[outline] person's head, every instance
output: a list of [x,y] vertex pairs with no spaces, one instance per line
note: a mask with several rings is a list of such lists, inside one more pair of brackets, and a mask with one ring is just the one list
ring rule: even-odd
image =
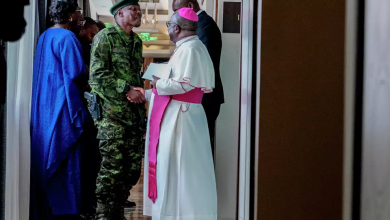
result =
[[171,41],[175,43],[186,37],[196,35],[196,31],[198,26],[198,17],[197,15],[192,9],[188,8],[182,8],[178,10],[172,15],[170,22],[167,22],[168,31]]
[[3,22],[2,31],[0,31],[0,40],[9,41],[15,41],[19,40],[24,33],[25,32],[26,22],[24,18],[24,7],[29,4],[29,0],[8,0],[6,1],[2,1],[0,9],[0,20]]
[[141,24],[142,13],[140,7],[138,3],[138,0],[121,0],[113,6],[110,10],[111,14],[113,14],[115,18],[116,23],[122,27],[127,26],[132,28],[133,27],[139,27]]
[[78,5],[78,1],[76,0],[52,0],[49,10],[49,14],[51,18],[52,21],[56,24],[68,24],[71,29],[75,29],[83,18],[82,14],[82,10]]
[[197,0],[173,0],[172,7],[173,11],[175,12],[180,9],[185,7],[193,9],[196,13],[197,12],[200,10],[199,2],[198,4]]
[[79,39],[84,42],[91,43],[94,37],[99,31],[99,29],[96,22],[91,18],[90,17],[86,17],[85,16],[84,21],[85,22],[82,29],[79,34]]
[[99,29],[99,31],[100,31],[106,28],[106,27],[105,23],[99,20],[95,20],[96,23]]

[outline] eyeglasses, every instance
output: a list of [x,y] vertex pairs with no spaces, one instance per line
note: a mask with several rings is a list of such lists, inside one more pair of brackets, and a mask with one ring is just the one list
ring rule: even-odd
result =
[[86,22],[86,20],[81,20],[83,21],[79,21],[78,24],[80,27],[84,27],[84,26]]
[[166,24],[168,28],[171,24],[176,25],[179,27],[181,27],[177,24],[169,21],[166,22]]
[[171,25],[177,25],[180,29],[185,30],[192,31],[196,31],[196,28],[195,30],[193,29],[189,29],[185,27],[183,27],[181,26],[176,23],[174,23],[169,21],[167,22],[166,23],[167,27],[169,27]]
[[83,14],[83,10],[82,9],[78,9],[74,12],[78,12],[82,15]]

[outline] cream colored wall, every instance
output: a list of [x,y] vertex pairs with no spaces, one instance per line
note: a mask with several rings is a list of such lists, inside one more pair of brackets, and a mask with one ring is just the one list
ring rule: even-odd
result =
[[[217,182],[218,204],[218,219],[234,220],[236,216],[237,192],[238,157],[239,147],[239,111],[240,79],[240,63],[241,39],[240,34],[222,33],[222,40],[223,44],[220,67],[220,72],[224,88],[225,102],[221,107],[221,111],[217,120],[216,131],[216,174]],[[221,31],[223,23],[223,2],[241,2],[238,0],[219,0],[218,17],[218,25]]]
[[93,1],[91,0],[89,0],[90,6],[91,18],[96,20],[97,18],[97,12]]

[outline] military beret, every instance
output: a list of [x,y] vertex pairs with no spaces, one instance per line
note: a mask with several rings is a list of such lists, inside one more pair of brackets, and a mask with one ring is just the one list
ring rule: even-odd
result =
[[110,13],[113,15],[115,15],[118,10],[121,9],[126,6],[133,5],[139,5],[138,2],[138,0],[120,0],[110,8]]

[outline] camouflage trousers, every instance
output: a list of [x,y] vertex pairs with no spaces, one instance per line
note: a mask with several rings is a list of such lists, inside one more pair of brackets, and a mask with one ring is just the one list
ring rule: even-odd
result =
[[98,203],[97,212],[97,220],[120,220],[124,219],[124,207],[127,200],[130,195],[130,190],[138,181],[141,173],[142,153],[141,148],[144,146],[136,146],[133,144],[131,139],[105,139],[99,141],[99,147],[102,159],[101,168],[98,174],[96,193]]

